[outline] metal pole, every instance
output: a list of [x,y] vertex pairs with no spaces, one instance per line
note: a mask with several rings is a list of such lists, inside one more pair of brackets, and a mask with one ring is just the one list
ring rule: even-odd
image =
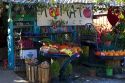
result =
[[7,39],[8,43],[8,65],[9,69],[15,70],[14,69],[15,62],[14,55],[14,48],[13,35],[14,37],[13,32],[13,26],[12,13],[11,11],[12,5],[10,1],[9,3],[8,16],[9,16],[8,21],[8,41]]

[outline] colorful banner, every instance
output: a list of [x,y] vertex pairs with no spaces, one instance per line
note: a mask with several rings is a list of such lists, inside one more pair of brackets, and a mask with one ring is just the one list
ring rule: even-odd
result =
[[93,14],[92,10],[92,6],[91,4],[87,5],[69,4],[71,5],[56,6],[47,8],[47,7],[42,8],[38,7],[37,12],[37,25],[40,26],[56,26],[65,25],[69,26],[76,25],[85,25],[87,23],[92,23],[92,18]]

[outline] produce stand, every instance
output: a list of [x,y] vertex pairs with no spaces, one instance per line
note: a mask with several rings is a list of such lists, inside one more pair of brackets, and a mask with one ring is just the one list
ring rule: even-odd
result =
[[[124,48],[125,50],[124,45],[125,45],[124,42],[125,39],[124,28],[125,30],[124,25],[125,25],[124,18],[125,14],[123,13],[124,11],[122,7],[116,6],[110,6],[109,8],[108,6],[108,11],[106,17],[107,15],[107,19],[111,26],[112,26],[110,30],[103,30],[105,31],[98,30],[100,34],[101,32],[101,43],[99,45],[100,48],[97,50],[96,55],[95,53],[97,59],[101,61],[99,62],[105,62],[102,64],[106,66],[106,68],[110,68],[112,69],[112,75],[111,73],[108,75],[113,76],[114,76],[113,74],[119,74],[123,73],[123,71],[125,63],[124,64],[125,53]],[[116,19],[112,19],[115,17],[116,17]],[[118,15],[118,16],[116,15],[117,13]],[[116,71],[120,70],[119,71],[119,72]],[[115,12],[118,11],[120,12]],[[115,13],[112,13],[113,12]],[[121,14],[118,14],[119,13]]]
[[88,23],[86,24],[85,24],[84,28],[81,29],[80,38],[80,42],[81,46],[88,46],[89,48],[89,63],[92,64],[95,62],[95,58],[94,54],[95,52],[98,48],[97,37],[97,33],[93,25],[94,24]]
[[64,80],[64,72],[68,64],[73,61],[73,60],[78,58],[79,56],[79,54],[77,52],[75,55],[74,53],[71,57],[65,54],[44,54],[44,57],[52,59],[54,58],[55,59],[66,58],[64,62],[62,63],[60,71],[59,78],[61,81]]

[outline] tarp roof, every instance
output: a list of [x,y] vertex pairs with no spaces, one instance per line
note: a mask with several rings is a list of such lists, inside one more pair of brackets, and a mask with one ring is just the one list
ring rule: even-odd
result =
[[11,2],[9,1],[16,3],[91,3],[95,0],[1,0],[5,2]]

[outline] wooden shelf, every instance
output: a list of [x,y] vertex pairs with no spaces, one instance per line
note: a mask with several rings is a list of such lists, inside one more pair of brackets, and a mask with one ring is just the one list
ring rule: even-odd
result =
[[68,34],[73,32],[54,32],[52,33],[41,33],[44,34],[49,34],[47,35],[56,34]]
[[23,37],[30,37],[33,38],[31,37],[38,38],[45,37],[45,38],[49,36],[44,36],[40,35],[42,36],[20,36]]
[[18,29],[23,28],[30,28],[34,26],[32,25],[21,25],[17,26],[14,26],[14,29],[17,29],[20,28]]
[[108,60],[120,60],[124,58],[125,56],[125,55],[123,56],[95,56],[101,59]]
[[14,20],[14,22],[24,22],[22,21],[26,22],[30,21],[28,22],[34,22],[34,20]]

